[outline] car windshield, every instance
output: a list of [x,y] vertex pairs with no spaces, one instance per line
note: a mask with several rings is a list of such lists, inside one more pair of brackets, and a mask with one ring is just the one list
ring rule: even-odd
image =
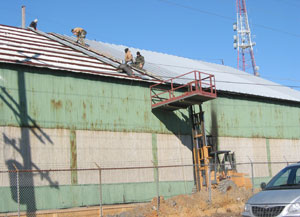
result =
[[293,166],[289,166],[280,171],[276,176],[272,178],[268,184],[266,186],[265,190],[280,189],[295,188],[300,189],[300,165],[297,165]]

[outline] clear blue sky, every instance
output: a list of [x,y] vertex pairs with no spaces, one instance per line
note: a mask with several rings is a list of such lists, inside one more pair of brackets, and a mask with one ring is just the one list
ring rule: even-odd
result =
[[[236,18],[236,0],[87,0],[83,1],[73,0],[6,0],[1,2],[0,13],[0,24],[21,27],[21,6],[26,5],[26,25],[38,17],[38,29],[45,32],[54,32],[62,34],[71,35],[70,29],[78,26],[88,30],[87,38],[105,42],[161,52],[216,63],[221,63],[220,58],[224,60],[225,65],[236,67],[237,54],[233,47],[233,38],[234,32],[232,26]],[[260,69],[261,77],[265,78],[284,85],[292,86],[300,91],[300,0],[246,0],[251,31],[256,43],[254,50],[256,62]]]

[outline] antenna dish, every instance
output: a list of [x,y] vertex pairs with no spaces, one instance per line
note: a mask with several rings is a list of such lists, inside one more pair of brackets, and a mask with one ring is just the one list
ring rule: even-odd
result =
[[237,24],[235,22],[233,25],[233,30],[236,31],[237,29]]

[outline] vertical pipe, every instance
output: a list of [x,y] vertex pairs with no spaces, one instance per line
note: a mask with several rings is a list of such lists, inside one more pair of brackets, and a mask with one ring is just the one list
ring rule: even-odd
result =
[[257,71],[255,59],[254,56],[254,54],[252,46],[251,45],[250,54],[252,62],[252,66],[253,70],[255,76],[259,76],[258,69]]
[[22,28],[25,29],[25,7],[23,4],[22,9]]

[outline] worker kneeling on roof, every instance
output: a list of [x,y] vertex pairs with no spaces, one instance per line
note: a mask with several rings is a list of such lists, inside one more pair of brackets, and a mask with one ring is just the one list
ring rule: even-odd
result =
[[36,19],[30,23],[29,27],[35,29],[33,30],[37,30],[37,25],[38,19]]
[[141,69],[143,68],[145,62],[144,58],[140,53],[139,51],[136,53],[137,55],[135,62],[133,66],[138,68]]
[[71,30],[71,32],[75,35],[77,36],[77,40],[76,43],[80,42],[82,46],[83,44],[83,46],[85,45],[84,40],[84,39],[86,36],[87,32],[83,29],[79,27],[77,27]]

